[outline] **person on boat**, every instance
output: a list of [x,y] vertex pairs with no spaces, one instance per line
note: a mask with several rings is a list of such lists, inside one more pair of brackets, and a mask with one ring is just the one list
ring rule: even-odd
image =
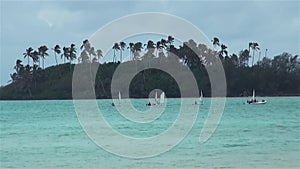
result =
[[111,104],[114,108],[115,104],[114,103]]
[[147,103],[149,104],[146,104],[146,106],[151,106],[151,102]]
[[197,105],[198,103],[196,100],[194,104]]

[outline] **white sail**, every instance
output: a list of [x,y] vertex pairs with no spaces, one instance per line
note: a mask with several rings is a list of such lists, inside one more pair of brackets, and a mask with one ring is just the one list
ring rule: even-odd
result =
[[158,103],[157,91],[155,94],[155,102]]
[[248,101],[250,100],[247,100],[247,103],[251,105],[255,105],[266,104],[267,102],[267,101],[263,99],[264,100],[260,101],[256,100],[255,95],[255,91],[253,88],[253,91],[252,100]]
[[164,103],[165,99],[165,93],[163,91],[160,96],[160,104]]
[[201,89],[200,101],[201,103],[203,99],[203,94]]
[[121,94],[119,90],[118,97],[119,103],[121,100]]

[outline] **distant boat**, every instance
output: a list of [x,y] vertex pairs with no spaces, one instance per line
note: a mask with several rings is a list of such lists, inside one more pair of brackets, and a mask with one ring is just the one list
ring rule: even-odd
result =
[[121,101],[121,94],[119,90],[118,96],[119,104]]
[[119,105],[117,106],[121,105],[121,94],[119,90],[118,95],[118,104],[115,104],[114,102],[110,105],[115,106]]
[[157,91],[155,94],[155,103],[150,103],[152,102],[147,103],[146,106],[153,106],[157,105],[162,104],[165,102],[165,94],[166,93],[162,92],[158,101],[157,95]]
[[155,102],[156,104],[159,103],[157,93],[157,92],[156,90],[155,97]]
[[256,105],[265,104],[268,102],[266,100],[258,101],[255,97],[255,90],[253,89],[252,99],[251,100],[247,100],[247,103],[252,105]]
[[200,102],[200,104],[203,104],[203,93],[201,89]]
[[163,104],[165,101],[165,93],[163,91],[160,96],[160,99],[159,104]]
[[201,89],[201,91],[199,101],[199,103],[196,99],[195,102],[194,104],[196,105],[203,104],[203,93]]

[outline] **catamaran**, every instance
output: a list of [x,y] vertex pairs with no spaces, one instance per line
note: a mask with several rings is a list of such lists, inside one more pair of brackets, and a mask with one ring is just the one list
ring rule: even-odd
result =
[[253,105],[265,104],[268,102],[266,100],[258,101],[255,97],[255,90],[253,89],[252,99],[251,100],[247,100],[247,103]]

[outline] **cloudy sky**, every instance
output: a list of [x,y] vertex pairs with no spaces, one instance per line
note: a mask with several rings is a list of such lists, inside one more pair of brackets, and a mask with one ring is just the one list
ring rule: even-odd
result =
[[[1,55],[0,80],[0,85],[6,85],[10,79],[9,74],[13,72],[16,59],[21,59],[26,63],[22,55],[26,48],[31,47],[35,49],[42,45],[46,45],[50,48],[57,44],[68,47],[71,43],[75,43],[77,47],[81,45],[83,39],[88,38],[100,28],[114,20],[127,15],[143,12],[161,12],[171,14],[185,19],[193,24],[203,32],[207,37],[211,39],[215,36],[219,38],[221,42],[228,46],[229,53],[238,53],[239,51],[248,47],[248,42],[253,41],[258,42],[262,51],[268,50],[268,57],[272,57],[283,52],[288,52],[294,55],[299,54],[300,31],[300,1],[296,0],[292,1],[191,1],[169,1],[165,0],[149,1],[71,1],[16,1],[0,0],[1,6],[1,43],[0,47]],[[46,59],[46,65],[53,65],[55,61],[52,50],[49,50],[50,57]]]

